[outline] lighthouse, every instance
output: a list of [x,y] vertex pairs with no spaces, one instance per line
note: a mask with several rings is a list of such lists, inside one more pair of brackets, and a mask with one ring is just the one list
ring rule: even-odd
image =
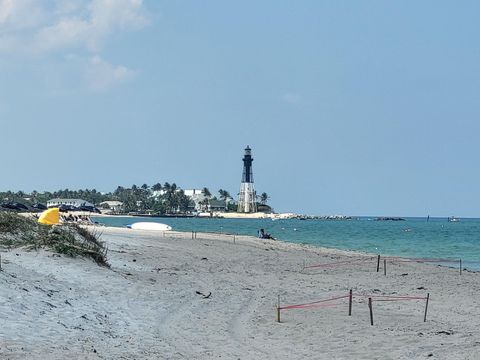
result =
[[251,154],[251,150],[248,145],[245,149],[245,153],[243,159],[243,171],[242,180],[240,188],[239,198],[237,212],[242,213],[251,213],[257,211],[256,202],[256,195],[254,187],[253,174],[252,165],[253,159]]

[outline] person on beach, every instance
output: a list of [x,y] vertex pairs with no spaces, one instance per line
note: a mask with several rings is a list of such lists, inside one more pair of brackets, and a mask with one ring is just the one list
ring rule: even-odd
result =
[[264,228],[260,229],[258,233],[258,237],[262,239],[270,239],[275,240],[271,235],[271,234],[265,232]]

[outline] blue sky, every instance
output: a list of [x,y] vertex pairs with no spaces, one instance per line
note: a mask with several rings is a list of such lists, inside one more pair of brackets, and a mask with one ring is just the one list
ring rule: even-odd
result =
[[238,193],[244,146],[251,145],[254,157],[254,175],[257,191],[269,193],[272,206],[278,211],[292,211],[311,214],[480,216],[480,169],[478,163],[480,126],[480,2],[476,1],[282,1],[166,1],[116,0],[70,1],[0,0],[0,54],[1,190],[44,190],[90,188],[109,192],[118,186],[173,181],[184,188],[208,186],[212,192],[224,187],[233,194]]

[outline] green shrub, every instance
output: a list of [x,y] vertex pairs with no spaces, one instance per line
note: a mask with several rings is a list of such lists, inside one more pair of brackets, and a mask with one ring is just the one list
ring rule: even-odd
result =
[[98,235],[85,228],[75,224],[64,224],[51,226],[38,224],[36,219],[24,217],[14,213],[0,212],[0,246],[10,248],[23,246],[37,249],[41,247],[50,249],[58,253],[73,257],[78,256],[88,257],[94,260],[97,264],[108,267],[107,256],[107,249],[104,243],[98,239]]
[[34,230],[36,227],[36,223],[33,219],[22,216],[12,212],[0,212],[0,234],[13,234],[23,232],[30,230]]

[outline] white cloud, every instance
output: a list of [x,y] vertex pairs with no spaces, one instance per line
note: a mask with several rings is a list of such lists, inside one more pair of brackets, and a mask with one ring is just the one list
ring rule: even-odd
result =
[[34,0],[0,0],[0,52],[9,53],[24,51],[26,40],[32,34],[34,30],[42,25],[47,17],[47,14],[41,6],[39,6],[39,2]]
[[4,49],[9,51],[31,49],[37,53],[47,53],[53,51],[76,47],[93,52],[98,52],[113,33],[120,30],[138,29],[147,25],[148,21],[142,0],[92,0],[87,3],[82,3],[71,1],[61,1],[48,5],[44,2],[29,0],[0,0],[0,51]]
[[55,12],[59,15],[65,15],[73,13],[77,13],[82,10],[83,6],[81,2],[77,0],[56,0],[55,3]]
[[0,0],[0,34],[7,32],[16,31],[37,26],[41,23],[46,16],[44,9],[40,7],[38,1],[32,0]]
[[99,29],[110,30],[116,27],[123,28],[137,28],[145,26],[147,22],[142,6],[143,0],[93,0],[89,6],[91,13],[91,23]]
[[101,57],[102,50],[112,35],[116,35],[121,32],[139,29],[148,25],[147,13],[142,0],[91,0],[87,1],[71,0],[52,0],[48,1],[32,0],[0,0],[0,54],[19,55],[38,63],[46,63],[45,67],[49,68],[48,63],[59,63],[53,57],[59,57],[63,71],[61,76],[55,76],[57,86],[51,85],[52,81],[48,81],[49,85],[58,93],[61,84],[69,81],[65,79],[77,79],[81,83],[80,77],[86,79],[88,88],[93,91],[105,91],[116,85],[129,81],[135,77],[136,72],[122,65],[115,65],[105,61]]
[[35,50],[40,52],[81,45],[88,41],[89,24],[83,20],[70,18],[71,19],[62,19],[54,25],[42,28],[34,37],[33,46]]
[[116,85],[130,81],[136,76],[136,72],[124,66],[111,64],[105,61],[97,55],[92,57],[89,61],[86,73],[86,79],[90,90],[96,92],[101,92],[106,91]]
[[283,101],[290,104],[298,104],[301,102],[302,98],[299,94],[292,93],[288,93],[284,95],[283,94],[282,99]]

